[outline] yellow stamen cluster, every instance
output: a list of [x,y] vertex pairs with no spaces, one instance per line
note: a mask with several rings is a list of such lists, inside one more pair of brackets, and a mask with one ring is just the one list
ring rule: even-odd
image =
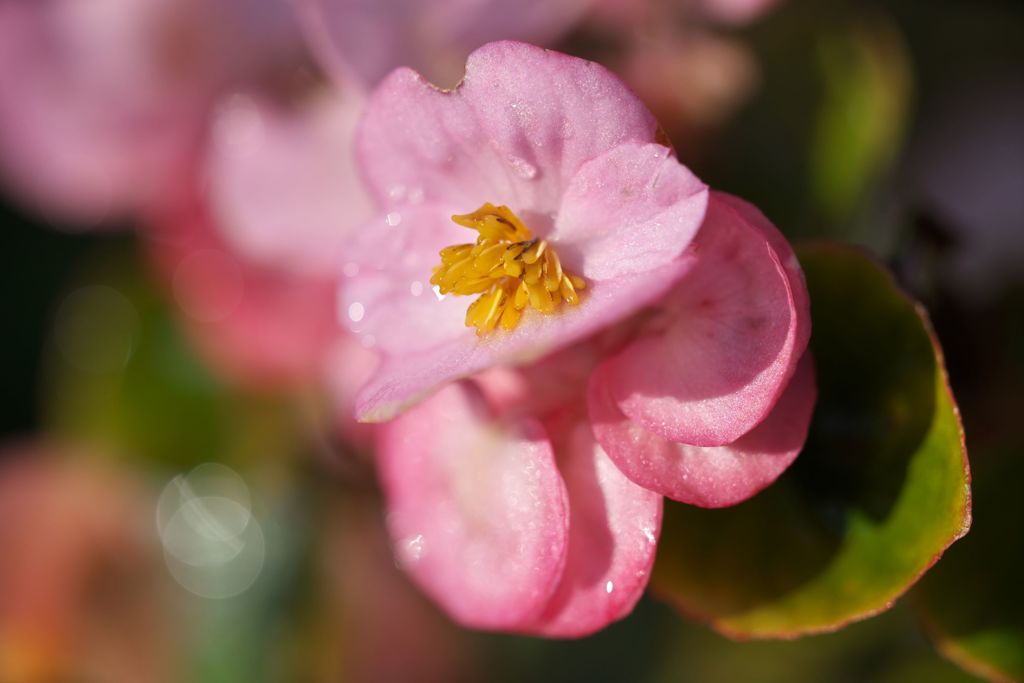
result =
[[558,256],[547,241],[534,238],[523,222],[509,208],[486,203],[473,213],[452,216],[453,222],[479,232],[476,244],[462,244],[448,247],[440,251],[441,264],[435,267],[430,281],[443,294],[480,295],[468,308],[465,321],[467,326],[476,327],[478,337],[489,333],[500,323],[503,330],[510,331],[517,326],[526,308],[531,307],[545,314],[554,313],[562,301],[575,306],[580,300],[578,292],[586,287],[584,280],[563,270]]

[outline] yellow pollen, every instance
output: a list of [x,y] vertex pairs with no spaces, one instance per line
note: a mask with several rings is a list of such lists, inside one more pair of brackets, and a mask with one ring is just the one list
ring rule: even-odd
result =
[[547,241],[534,238],[529,229],[508,207],[486,203],[471,214],[451,216],[456,224],[475,230],[479,233],[475,243],[450,246],[440,251],[441,264],[434,267],[430,283],[438,287],[441,294],[480,295],[467,309],[465,324],[476,328],[478,336],[484,336],[499,326],[509,332],[517,326],[525,310],[531,307],[546,315],[556,312],[562,302],[572,305],[580,304],[579,292],[585,288],[585,282],[581,277],[565,272],[555,251]]

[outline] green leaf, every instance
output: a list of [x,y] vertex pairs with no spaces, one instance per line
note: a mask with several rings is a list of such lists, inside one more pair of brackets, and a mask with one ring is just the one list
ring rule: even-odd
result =
[[869,22],[863,18],[819,38],[817,52],[825,92],[818,114],[812,148],[811,179],[815,197],[833,220],[847,218],[859,204],[865,193],[895,158],[906,122],[911,83],[909,60],[901,37],[892,22],[879,15]]
[[883,269],[857,249],[817,243],[799,250],[812,298],[813,335],[811,343],[818,375],[819,397],[806,447],[792,468],[766,491],[735,507],[715,511],[668,503],[653,579],[654,589],[686,614],[709,622],[717,630],[737,638],[791,637],[832,630],[889,608],[970,525],[969,473],[958,412],[948,386],[941,353],[923,310],[901,292]]
[[927,575],[911,594],[911,602],[941,653],[970,672],[993,681],[1024,681],[1024,548],[1020,545],[1024,534],[1024,508],[1020,501],[1020,482],[1024,481],[1024,461],[1019,448],[1002,453],[986,453],[987,459],[975,459],[973,484],[978,518],[987,520],[952,550],[938,567]]

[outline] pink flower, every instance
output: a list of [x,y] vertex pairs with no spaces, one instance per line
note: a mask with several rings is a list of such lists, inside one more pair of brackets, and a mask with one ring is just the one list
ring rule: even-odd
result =
[[[455,91],[437,91],[409,69],[396,70],[370,98],[356,148],[371,193],[384,208],[378,219],[360,229],[347,250],[342,295],[348,328],[380,352],[383,359],[356,404],[361,417],[381,421],[446,382],[492,367],[534,360],[633,314],[660,297],[692,262],[681,257],[701,224],[707,200],[707,188],[674,159],[669,148],[657,143],[654,118],[621,82],[598,65],[528,45],[508,42],[487,45],[471,55],[462,84]],[[484,209],[474,220],[484,226],[499,219],[485,206],[506,206],[528,229],[550,255],[556,255],[562,272],[585,287],[576,306],[559,290],[547,304],[532,299],[511,331],[502,328],[482,337],[466,326],[468,298],[432,293],[430,279],[441,249],[473,241],[474,232],[452,221],[452,216]],[[531,254],[522,253],[525,268]]]
[[0,177],[19,195],[54,218],[87,226],[106,220],[119,220],[162,199],[166,190],[177,181],[201,143],[210,103],[227,85],[264,77],[267,71],[298,66],[303,48],[298,32],[286,9],[276,0],[55,0],[48,2],[13,0],[0,6]]
[[[348,230],[372,214],[369,201],[356,176],[351,153],[352,132],[363,102],[360,97],[326,89],[309,94],[299,103],[281,104],[257,94],[235,94],[213,115],[213,132],[201,165],[194,166],[179,199],[149,214],[151,229],[145,233],[153,255],[183,315],[188,330],[214,367],[248,387],[279,389],[320,381],[326,374],[339,395],[350,396],[349,380],[359,376],[370,354],[346,337],[337,320],[335,297],[338,277],[336,270]],[[353,378],[339,376],[345,365],[351,365]]]
[[348,335],[338,322],[336,295],[343,244],[350,231],[373,213],[369,199],[357,177],[351,148],[354,128],[364,101],[358,93],[325,87],[308,92],[296,101],[282,102],[254,92],[234,94],[215,110],[204,157],[192,167],[179,197],[149,213],[150,228],[143,233],[154,261],[179,310],[186,331],[205,360],[224,378],[249,390],[298,393],[321,391],[330,394],[334,425],[351,445],[366,447],[370,441],[370,428],[353,420],[355,392],[375,363],[374,354]]
[[472,627],[565,637],[586,635],[629,613],[646,587],[661,522],[661,496],[627,480],[597,444],[579,406],[549,413],[543,421],[531,415],[499,415],[498,406],[470,381],[451,385],[379,429],[378,468],[388,504],[388,520],[399,561],[426,593],[438,602],[456,621]]
[[660,527],[662,495],[706,507],[734,504],[764,488],[790,464],[803,445],[815,396],[812,365],[805,353],[810,329],[808,298],[800,267],[784,238],[754,207],[725,194],[711,193],[658,142],[651,114],[617,80],[595,64],[513,42],[486,45],[470,57],[463,82],[454,92],[433,89],[411,70],[397,70],[371,97],[357,144],[365,177],[386,212],[357,233],[348,251],[341,297],[351,330],[378,350],[382,360],[356,402],[361,416],[390,422],[380,428],[378,464],[399,559],[420,586],[456,620],[474,627],[560,636],[585,635],[629,613],[646,584]]
[[805,440],[816,393],[810,357],[805,351],[809,330],[806,289],[790,248],[764,217],[742,201],[716,192],[693,248],[697,260],[668,293],[637,320],[623,323],[540,361],[516,368],[495,368],[448,386],[379,428],[378,465],[398,560],[422,588],[459,622],[472,627],[563,637],[583,636],[629,614],[646,586],[661,526],[661,495],[708,508],[740,503],[773,482],[794,460]]

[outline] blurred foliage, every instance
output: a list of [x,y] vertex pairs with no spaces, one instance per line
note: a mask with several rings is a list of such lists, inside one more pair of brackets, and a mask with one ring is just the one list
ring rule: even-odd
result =
[[922,616],[927,630],[933,635],[944,654],[969,670],[994,680],[1024,680],[1024,582],[1024,560],[1019,545],[1024,536],[1024,512],[1017,489],[1024,478],[1023,446],[1005,453],[991,455],[979,464],[973,484],[977,504],[976,508],[977,528],[960,544],[949,552],[944,561],[925,577],[912,595],[914,605]]
[[[184,470],[208,460],[242,463],[293,456],[298,446],[292,412],[281,397],[247,395],[224,384],[201,363],[178,327],[163,293],[139,270],[139,259],[132,249],[111,250],[85,268],[74,284],[82,286],[64,300],[73,310],[58,309],[58,322],[66,321],[64,333],[77,339],[90,338],[93,348],[69,349],[61,343],[61,324],[46,348],[46,406],[48,427],[53,433],[112,452],[160,464],[174,470]],[[100,362],[104,350],[123,346],[126,352],[121,363]],[[105,312],[120,300],[124,310]],[[89,364],[90,357],[99,355],[98,362]],[[79,291],[87,296],[71,299]],[[106,295],[96,299],[95,292]]]
[[840,34],[825,33],[817,37],[817,51],[824,88],[824,95],[818,114],[812,146],[811,174],[812,190],[825,216],[830,222],[842,224],[859,208],[871,183],[876,183],[897,157],[906,121],[911,79],[908,56],[897,29],[883,15],[868,23],[848,25]]

